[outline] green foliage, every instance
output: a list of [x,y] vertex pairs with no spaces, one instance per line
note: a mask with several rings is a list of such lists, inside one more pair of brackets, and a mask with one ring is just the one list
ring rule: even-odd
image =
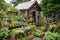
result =
[[45,31],[46,30],[46,26],[41,26],[41,31]]
[[27,26],[27,23],[25,19],[23,18],[25,17],[20,16],[20,22],[26,23]]
[[45,24],[44,20],[45,20],[44,16],[40,16],[40,23],[39,21],[40,26],[45,26]]
[[0,19],[4,18],[6,15],[6,14],[1,8],[0,13]]
[[20,11],[14,7],[10,5],[9,6],[8,11],[12,11],[10,12],[20,14]]
[[7,21],[14,27],[17,23],[18,18],[14,18],[17,16],[14,17],[10,15],[8,17],[9,20]]
[[6,14],[3,10],[2,8],[0,11],[0,27],[3,27],[2,23],[3,19],[6,15]]
[[60,40],[60,34],[56,33],[54,33],[47,31],[49,32],[46,32],[44,37],[43,40]]
[[35,37],[33,35],[29,35],[29,36],[23,38],[17,39],[20,40],[31,40]]
[[29,25],[26,26],[26,28],[32,30],[30,31],[35,31],[36,30],[36,26],[34,25],[29,24]]
[[3,9],[1,10],[6,11],[7,7],[7,6],[4,0],[0,0],[0,10]]
[[60,33],[60,23],[58,23],[57,26],[56,32]]
[[[6,3],[6,4],[4,0],[3,1],[0,1],[0,27],[3,27],[5,23],[5,20],[2,19],[7,18],[7,20],[6,21],[12,25],[13,27],[17,23],[17,20],[20,18],[20,11],[16,9],[17,9],[9,4]],[[8,21],[7,21],[8,20]]]
[[[40,5],[41,5],[42,9],[45,16],[51,17],[53,12],[54,14],[57,12],[58,13],[60,12],[60,2],[59,2],[60,0],[42,0],[41,4]],[[56,12],[54,13],[54,12]]]
[[6,21],[1,21],[1,27],[6,27],[4,25],[9,23]]
[[52,30],[53,28],[53,30],[57,28],[57,25],[55,24],[53,24],[49,26],[48,29],[48,30]]
[[11,32],[7,29],[9,28],[7,28],[3,27],[5,28],[0,28],[0,39],[3,40],[9,36],[9,32]]
[[34,33],[33,35],[37,36],[35,37],[40,37],[42,32],[42,31],[39,30],[35,32]]
[[17,29],[12,29],[10,35],[13,35],[24,34],[24,29],[22,28],[15,28]]

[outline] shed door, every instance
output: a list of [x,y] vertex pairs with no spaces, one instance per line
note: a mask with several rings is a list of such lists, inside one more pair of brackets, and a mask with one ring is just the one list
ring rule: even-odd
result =
[[32,14],[34,22],[36,22],[36,11],[32,11]]

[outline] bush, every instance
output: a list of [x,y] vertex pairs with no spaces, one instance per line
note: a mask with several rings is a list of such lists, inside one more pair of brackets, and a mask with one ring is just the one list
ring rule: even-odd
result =
[[6,40],[6,39],[9,35],[10,30],[9,32],[8,28],[0,28],[0,40]]
[[41,31],[45,31],[46,30],[46,26],[41,26]]
[[35,25],[30,25],[30,29],[31,31],[35,31],[36,27]]
[[54,33],[47,31],[49,32],[46,32],[44,37],[43,40],[60,40],[60,34],[56,33]]
[[39,30],[36,31],[36,33],[35,31],[33,35],[37,37],[43,37],[45,33]]
[[41,32],[40,31],[36,31],[35,33],[34,31],[34,35],[37,37],[40,37],[41,36]]
[[30,40],[34,38],[34,36],[33,35],[29,35],[29,36],[23,38],[17,39],[20,40]]
[[23,28],[18,28],[11,30],[11,34],[9,35],[13,35],[24,34],[24,32]]
[[40,26],[45,26],[45,20],[44,16],[40,16],[40,23],[39,21]]
[[53,24],[49,26],[48,29],[49,31],[53,30],[51,31],[56,31],[54,30],[58,27],[57,26],[56,24]]
[[28,25],[27,24],[26,28],[32,30],[30,31],[35,31],[36,27],[35,25],[30,25],[32,24]]
[[60,33],[60,24],[57,24],[57,27],[56,32]]

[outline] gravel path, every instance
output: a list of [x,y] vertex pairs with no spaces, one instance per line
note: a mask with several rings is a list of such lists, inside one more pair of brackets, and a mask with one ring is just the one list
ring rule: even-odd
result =
[[41,38],[36,37],[36,38],[31,39],[33,40],[42,40],[42,38]]

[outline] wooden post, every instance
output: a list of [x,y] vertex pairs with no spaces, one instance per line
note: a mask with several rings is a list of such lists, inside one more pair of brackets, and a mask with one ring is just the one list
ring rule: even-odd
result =
[[39,16],[38,11],[36,11],[36,24],[37,26],[39,21],[38,18],[38,14]]
[[26,14],[27,18],[26,16],[26,21],[28,21],[28,13],[26,9]]

